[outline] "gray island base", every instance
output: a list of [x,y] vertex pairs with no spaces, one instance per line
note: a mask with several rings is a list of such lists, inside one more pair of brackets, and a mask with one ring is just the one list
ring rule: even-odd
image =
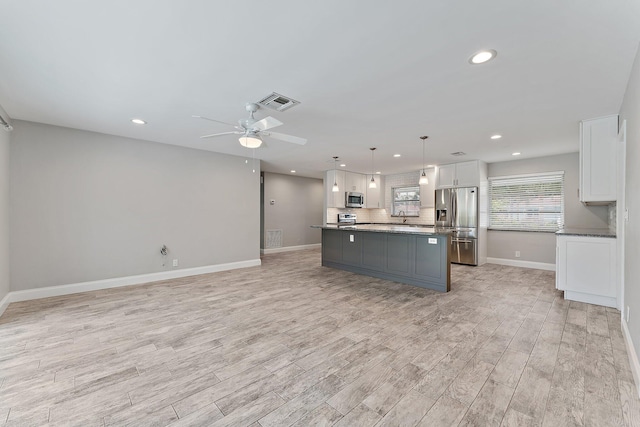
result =
[[322,227],[322,265],[370,276],[444,292],[450,291],[450,235],[443,232],[437,232],[433,228],[386,225],[359,225],[351,227],[340,227],[328,225]]

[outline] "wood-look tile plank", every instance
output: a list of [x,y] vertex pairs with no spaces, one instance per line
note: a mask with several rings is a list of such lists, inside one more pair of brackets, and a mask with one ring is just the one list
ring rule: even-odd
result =
[[370,426],[374,426],[381,417],[378,413],[370,409],[365,405],[362,404],[355,407],[334,425],[336,427]]
[[445,394],[440,397],[418,424],[420,427],[443,426],[457,426],[464,416],[469,406]]
[[375,427],[412,427],[417,425],[435,403],[436,401],[412,389],[390,410]]
[[512,388],[498,383],[490,379],[484,385],[477,398],[475,399],[459,425],[461,426],[499,426],[503,418],[513,394],[515,390]]
[[564,300],[562,293],[555,290],[553,272],[487,264],[479,267],[452,265],[452,291],[445,294],[320,266],[319,250],[264,255],[262,266],[146,284],[11,304],[0,318],[0,423],[66,425],[246,425],[257,427],[264,425],[467,425],[587,425],[597,423],[637,424],[640,401],[636,395],[618,310]]
[[[328,427],[333,425],[344,416],[325,402],[312,411],[307,414],[292,425],[292,427],[305,427],[309,426]],[[260,423],[258,426],[261,427]]]

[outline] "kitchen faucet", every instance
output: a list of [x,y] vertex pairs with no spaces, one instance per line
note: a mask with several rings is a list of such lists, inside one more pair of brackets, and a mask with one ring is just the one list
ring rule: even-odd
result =
[[400,217],[401,215],[403,219],[403,224],[406,223],[407,219],[406,216],[406,212],[404,210],[400,210],[398,213]]

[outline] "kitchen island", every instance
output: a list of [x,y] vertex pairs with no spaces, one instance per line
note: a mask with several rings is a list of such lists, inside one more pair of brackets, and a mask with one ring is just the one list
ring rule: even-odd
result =
[[364,225],[341,226],[335,225],[313,226],[322,229],[322,265],[357,273],[444,292],[450,291],[450,233],[427,227],[404,225],[368,224]]

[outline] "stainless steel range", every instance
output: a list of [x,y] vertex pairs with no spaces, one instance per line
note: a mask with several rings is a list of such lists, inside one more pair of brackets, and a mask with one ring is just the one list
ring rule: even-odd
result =
[[351,225],[355,225],[357,220],[357,216],[356,214],[348,213],[339,213],[338,216],[338,221],[337,221],[339,226],[345,225],[346,226]]

